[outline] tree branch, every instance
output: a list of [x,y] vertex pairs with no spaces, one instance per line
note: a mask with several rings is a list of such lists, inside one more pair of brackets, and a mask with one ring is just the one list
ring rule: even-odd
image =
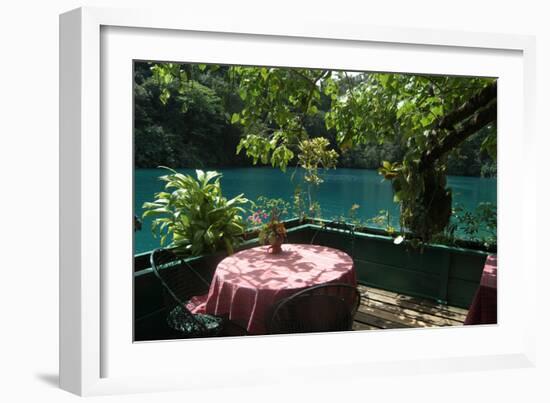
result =
[[442,129],[447,129],[451,130],[455,125],[468,117],[481,108],[497,98],[497,84],[496,79],[492,84],[485,87],[462,105],[460,107],[444,116],[438,123],[435,130]]
[[454,129],[450,131],[441,143],[431,150],[422,155],[420,163],[420,171],[425,170],[432,166],[437,160],[460,144],[470,136],[480,130],[488,124],[496,121],[497,113],[497,103],[495,99],[487,105],[478,110],[466,120],[461,123]]
[[321,70],[321,74],[319,76],[311,78],[296,69],[290,69],[291,72],[299,76],[305,80],[313,87],[315,87],[317,82],[327,74],[327,73],[332,70]]

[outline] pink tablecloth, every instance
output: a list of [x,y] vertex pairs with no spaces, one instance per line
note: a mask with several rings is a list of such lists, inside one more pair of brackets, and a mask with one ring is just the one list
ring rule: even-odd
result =
[[194,313],[206,313],[223,316],[228,315],[230,320],[246,328],[250,334],[265,334],[265,317],[269,308],[277,301],[307,287],[332,282],[340,282],[356,285],[356,277],[352,258],[345,253],[336,249],[315,245],[283,244],[283,252],[275,255],[267,253],[267,246],[262,246],[244,250],[224,259],[217,267],[208,295],[193,298],[188,305]]
[[468,325],[481,324],[497,324],[497,255],[489,255],[486,260],[478,290],[477,290],[465,320],[464,324]]

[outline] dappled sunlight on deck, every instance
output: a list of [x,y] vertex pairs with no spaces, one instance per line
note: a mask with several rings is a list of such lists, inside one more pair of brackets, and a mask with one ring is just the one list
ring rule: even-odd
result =
[[363,297],[360,307],[354,319],[353,330],[363,330],[424,327],[461,326],[465,319],[468,311],[461,308],[439,304],[427,299],[418,298],[380,289],[359,285],[358,287]]

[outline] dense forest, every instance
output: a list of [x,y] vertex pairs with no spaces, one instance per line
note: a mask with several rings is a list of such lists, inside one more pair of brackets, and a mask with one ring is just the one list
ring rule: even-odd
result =
[[[234,124],[232,117],[243,112],[243,94],[239,94],[240,88],[227,73],[228,66],[207,69],[200,65],[183,65],[184,79],[179,75],[163,76],[155,72],[155,64],[137,61],[134,66],[134,120],[135,168],[154,168],[160,166],[199,168],[208,167],[239,167],[252,165],[254,161],[243,153],[237,154],[236,149],[245,135],[242,125]],[[471,176],[496,176],[496,163],[481,146],[493,129],[489,126],[483,128],[463,142],[449,154],[446,164],[448,174]],[[339,150],[337,167],[378,169],[384,161],[401,161],[408,145],[396,136],[381,143],[373,142],[354,143],[351,147]],[[327,128],[325,117],[331,106],[331,97],[321,92],[317,110],[304,117],[304,127],[309,137],[324,137],[330,142],[331,148],[338,148],[335,127]],[[351,75],[338,91],[342,92],[363,82],[369,73]],[[298,159],[294,157],[288,164],[295,165]]]

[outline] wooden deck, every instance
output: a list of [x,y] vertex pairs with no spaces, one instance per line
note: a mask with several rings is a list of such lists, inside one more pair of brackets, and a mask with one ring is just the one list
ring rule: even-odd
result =
[[451,326],[461,326],[466,318],[467,310],[461,308],[438,304],[433,301],[409,296],[375,288],[359,285],[358,288],[363,296],[361,305],[354,319],[354,330],[390,329],[397,328],[434,327]]

